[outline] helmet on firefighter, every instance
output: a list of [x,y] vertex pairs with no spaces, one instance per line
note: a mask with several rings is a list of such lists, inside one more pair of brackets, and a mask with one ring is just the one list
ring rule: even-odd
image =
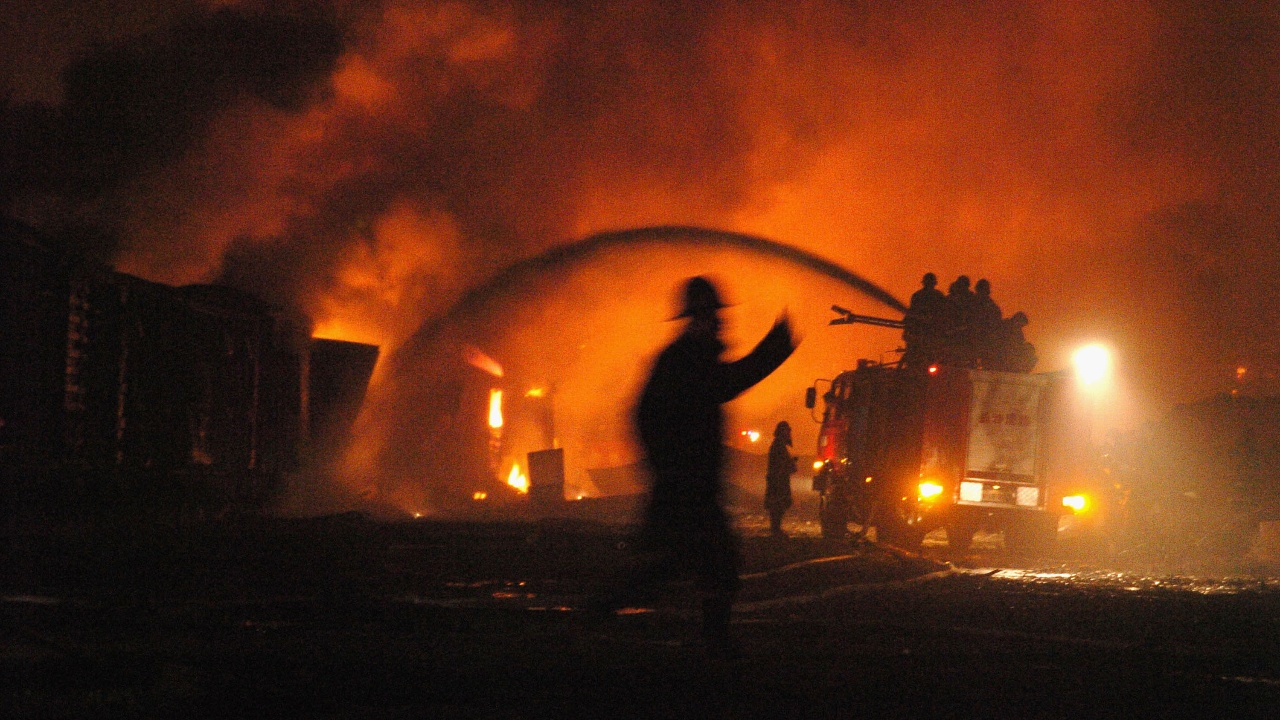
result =
[[781,421],[775,426],[774,436],[782,438],[785,440],[787,445],[791,445],[791,427],[787,421]]
[[729,305],[722,301],[714,284],[707,278],[703,276],[694,276],[687,281],[683,291],[683,308],[681,312],[675,319],[698,316],[707,313],[712,313]]

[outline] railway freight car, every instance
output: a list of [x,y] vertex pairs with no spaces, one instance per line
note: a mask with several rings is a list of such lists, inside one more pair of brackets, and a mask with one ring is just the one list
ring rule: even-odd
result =
[[56,446],[48,440],[58,437],[63,399],[61,382],[65,367],[67,336],[67,299],[69,271],[62,255],[33,230],[10,220],[0,218],[0,467],[46,465],[56,458]]
[[[0,409],[0,467],[12,506],[78,511],[125,506],[200,514],[255,510],[268,504],[286,476],[304,466],[317,446],[329,447],[341,439],[370,378],[377,347],[308,338],[306,320],[289,316],[247,294],[219,285],[167,286],[69,258],[32,231],[10,223],[4,229],[5,284],[0,294],[4,399]],[[324,379],[313,407],[310,377]]]

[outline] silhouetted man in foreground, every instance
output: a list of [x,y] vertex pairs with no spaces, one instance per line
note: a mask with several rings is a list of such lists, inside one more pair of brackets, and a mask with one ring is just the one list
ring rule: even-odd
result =
[[729,363],[719,358],[726,349],[720,338],[719,310],[725,307],[714,285],[704,277],[693,277],[685,285],[683,309],[676,319],[689,319],[683,333],[659,355],[641,395],[636,413],[637,430],[654,480],[640,536],[638,564],[629,584],[608,603],[615,608],[624,606],[632,599],[647,599],[661,583],[683,572],[695,574],[702,593],[702,638],[710,650],[728,649],[731,606],[739,587],[740,550],[737,537],[722,506],[724,486],[723,404],[733,399],[774,371],[795,350],[787,315],[781,315],[764,339],[745,357]]

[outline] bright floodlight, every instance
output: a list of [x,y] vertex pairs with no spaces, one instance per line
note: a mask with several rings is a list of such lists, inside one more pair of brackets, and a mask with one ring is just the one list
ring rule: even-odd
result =
[[1111,352],[1101,344],[1091,344],[1080,348],[1073,354],[1072,359],[1076,372],[1077,377],[1084,386],[1093,386],[1099,384],[1109,376],[1111,369]]

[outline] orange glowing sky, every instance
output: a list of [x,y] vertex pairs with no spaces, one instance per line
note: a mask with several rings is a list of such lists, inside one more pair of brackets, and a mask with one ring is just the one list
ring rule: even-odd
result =
[[[74,230],[123,270],[163,282],[227,281],[309,314],[324,332],[395,348],[470,288],[516,261],[595,232],[648,225],[690,224],[753,233],[818,253],[907,298],[927,269],[947,283],[958,273],[989,278],[1006,313],[1025,310],[1045,369],[1065,366],[1071,348],[1096,338],[1116,347],[1128,419],[1229,388],[1238,366],[1280,369],[1276,198],[1280,180],[1280,10],[1270,3],[1123,2],[628,2],[139,2],[80,2],[55,11],[4,9],[9,37],[39,38],[0,77],[11,98],[4,110],[11,132],[3,198],[9,213],[52,231]],[[762,318],[784,305],[823,306],[823,297],[785,298],[770,290],[759,303]],[[778,284],[765,277],[734,289],[747,296],[772,284],[812,292],[793,280]],[[61,133],[79,141],[71,154],[40,155]],[[891,349],[896,338],[864,334],[859,342]],[[803,330],[816,341],[827,318],[814,315]]]

